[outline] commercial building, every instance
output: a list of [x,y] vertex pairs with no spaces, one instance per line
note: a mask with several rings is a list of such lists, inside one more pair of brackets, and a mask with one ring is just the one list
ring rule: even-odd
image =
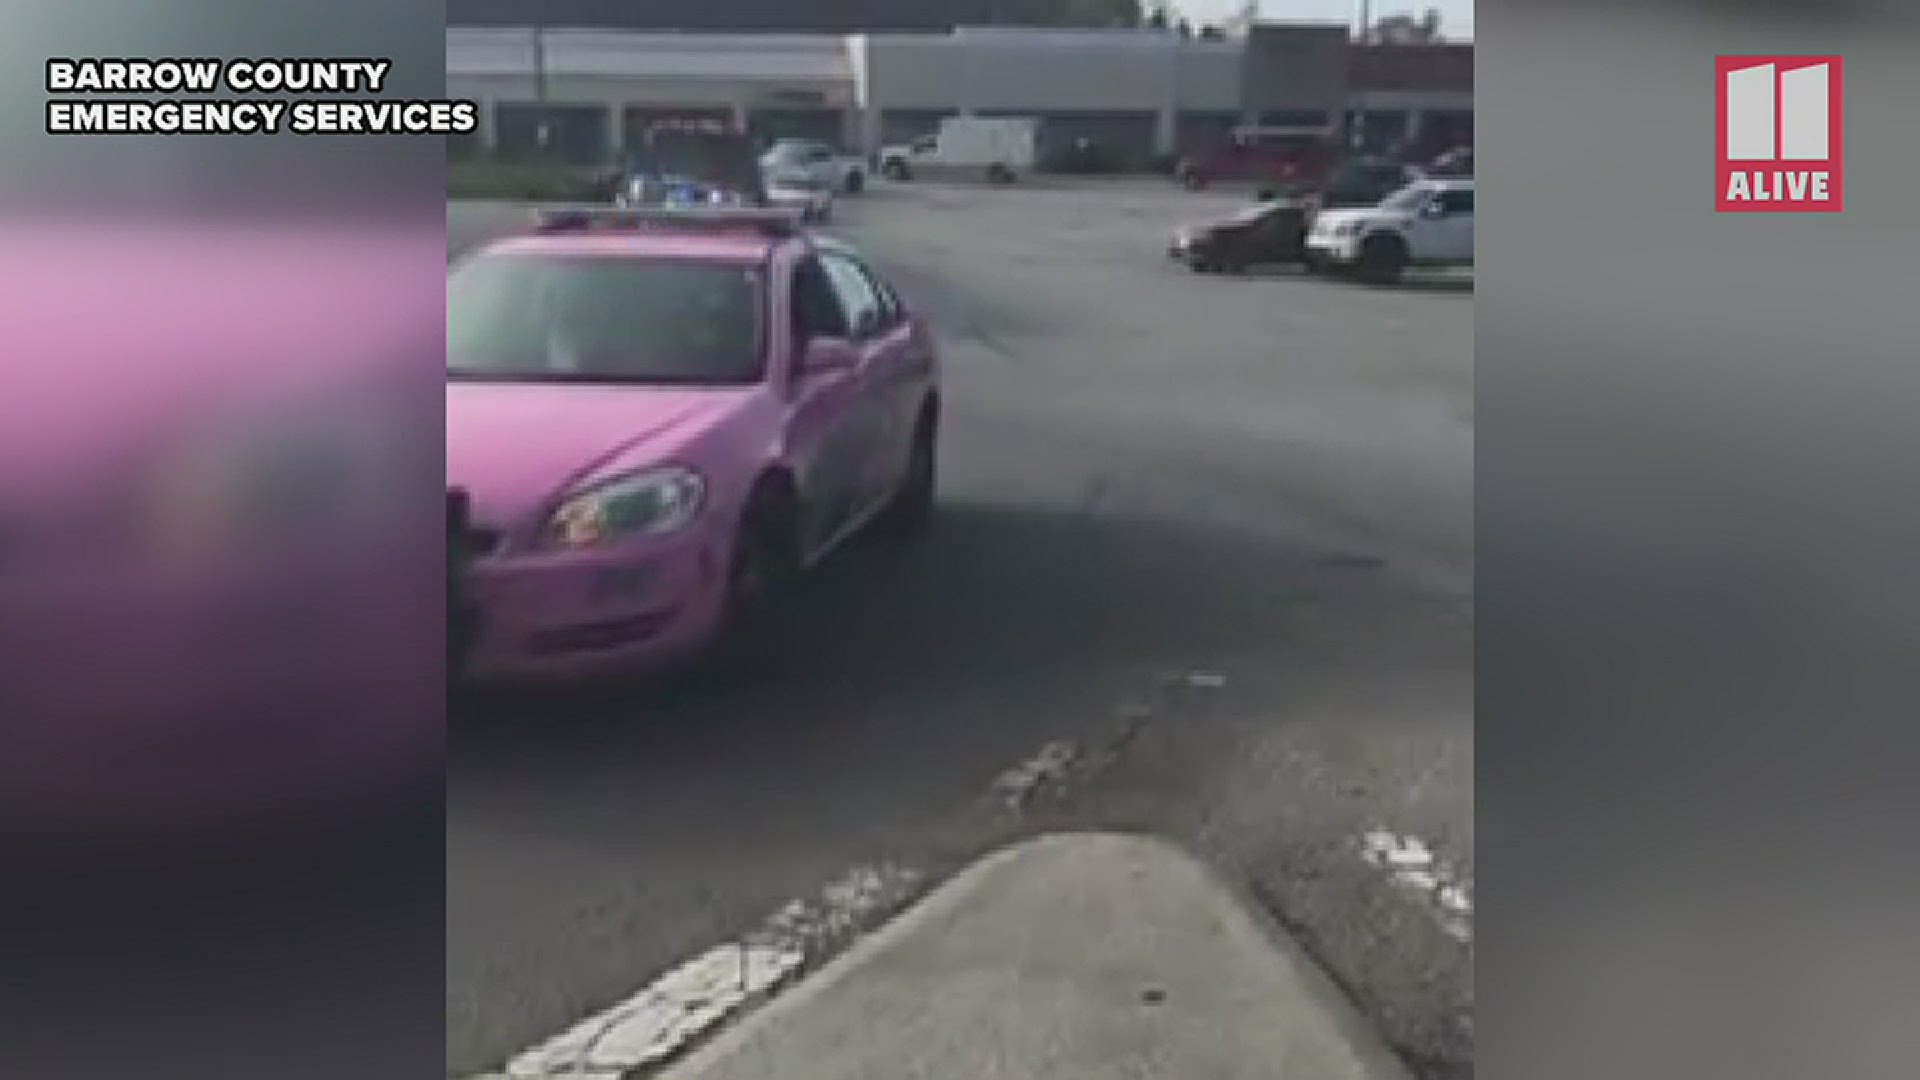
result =
[[1087,138],[1132,161],[1217,142],[1236,124],[1341,124],[1376,146],[1407,139],[1431,146],[1472,140],[1472,44],[1355,45],[1344,26],[1261,24],[1234,38],[1188,38],[1162,31],[961,27],[947,32],[724,34],[518,27],[456,27],[448,30],[448,92],[482,103],[482,130],[455,150],[517,156],[546,151],[585,163],[608,159],[650,120],[672,118],[726,119],[762,137],[812,136],[864,151],[924,133],[948,115],[1038,116],[1051,144]]

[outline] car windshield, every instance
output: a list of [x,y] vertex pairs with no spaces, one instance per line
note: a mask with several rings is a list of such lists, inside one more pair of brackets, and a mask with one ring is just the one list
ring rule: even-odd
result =
[[1380,204],[1380,209],[1410,212],[1419,210],[1431,197],[1432,189],[1417,185],[1412,185],[1401,189],[1386,197]]
[[447,305],[448,373],[452,379],[640,384],[741,384],[756,381],[761,375],[761,276],[758,269],[737,265],[592,256],[515,254],[480,255],[458,266],[449,278]]

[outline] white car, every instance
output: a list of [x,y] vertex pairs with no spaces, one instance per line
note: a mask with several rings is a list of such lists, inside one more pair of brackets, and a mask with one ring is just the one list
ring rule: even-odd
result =
[[1474,181],[1470,178],[1430,178],[1417,181],[1389,196],[1375,207],[1323,211],[1316,215],[1307,237],[1308,266],[1356,270],[1371,281],[1393,281],[1409,266],[1470,266],[1474,261]]
[[843,190],[853,195],[863,190],[866,173],[866,162],[858,156],[840,154],[834,148],[823,142],[801,139],[782,139],[775,142],[759,161],[765,173],[805,173],[832,190]]
[[765,188],[769,202],[777,207],[799,211],[805,222],[822,223],[831,219],[834,199],[833,188],[825,181],[805,171],[773,171],[765,176]]

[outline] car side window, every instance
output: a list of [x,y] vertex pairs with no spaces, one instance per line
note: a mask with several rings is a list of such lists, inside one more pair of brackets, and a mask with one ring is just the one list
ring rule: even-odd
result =
[[872,274],[872,278],[881,297],[883,305],[883,321],[888,327],[896,326],[905,320],[907,313],[905,305],[890,283]]
[[879,295],[861,268],[853,260],[831,253],[820,257],[846,315],[848,325],[857,332],[864,328],[878,328],[884,324],[884,309]]
[[796,349],[816,337],[850,337],[850,324],[847,311],[819,258],[809,257],[797,265],[793,273],[791,315]]
[[1470,190],[1450,190],[1442,193],[1440,202],[1442,210],[1446,215],[1471,215],[1474,211],[1474,192]]
[[861,273],[877,298],[880,314],[879,326],[883,328],[894,328],[904,319],[906,312],[905,306],[889,282],[862,260],[851,260]]

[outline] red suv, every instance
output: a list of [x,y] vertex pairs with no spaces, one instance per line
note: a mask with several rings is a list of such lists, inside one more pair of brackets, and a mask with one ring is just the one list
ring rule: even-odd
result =
[[1339,146],[1326,127],[1236,127],[1227,142],[1206,152],[1184,157],[1176,167],[1176,179],[1190,189],[1200,189],[1215,181],[1255,181],[1302,187],[1318,185],[1326,176],[1339,156]]

